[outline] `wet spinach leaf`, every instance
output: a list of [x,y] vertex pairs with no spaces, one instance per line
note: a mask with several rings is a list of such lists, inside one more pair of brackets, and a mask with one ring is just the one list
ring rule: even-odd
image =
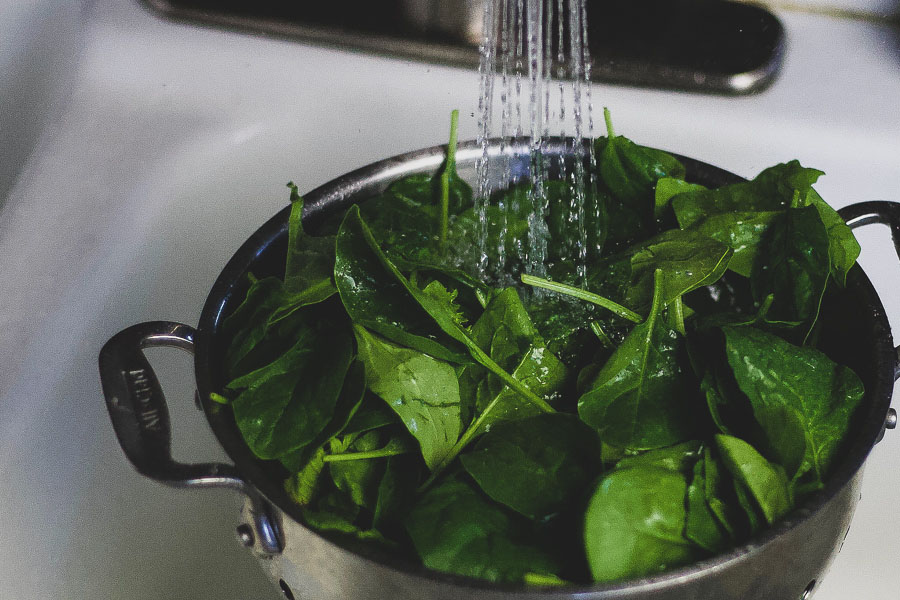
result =
[[584,539],[588,561],[594,580],[603,582],[647,576],[690,562],[698,557],[698,549],[683,536],[687,517],[686,504],[687,482],[684,475],[675,471],[655,467],[615,469],[602,478],[588,504],[585,516]]
[[639,245],[631,258],[632,280],[624,302],[627,306],[637,308],[649,306],[654,290],[654,275],[657,270],[661,271],[661,302],[667,305],[690,291],[717,281],[724,274],[733,253],[729,246],[696,232],[673,229],[664,232]]
[[614,249],[656,233],[654,193],[657,182],[664,177],[683,179],[685,175],[685,168],[677,159],[663,151],[638,145],[624,137],[615,135],[608,111],[604,111],[608,136],[596,139],[594,149],[597,159],[597,171],[604,186],[612,197],[607,202],[607,217],[609,226],[608,239]]
[[774,295],[774,300],[768,315],[769,319],[779,321],[799,321],[803,323],[802,339],[804,340],[816,322],[829,275],[829,241],[828,234],[817,210],[811,206],[803,208],[791,208],[784,212],[768,229],[751,274],[751,286],[756,300],[761,303],[767,296]]
[[771,525],[786,514],[793,507],[793,499],[788,479],[783,468],[766,460],[753,446],[738,438],[717,433],[715,440],[725,466],[736,480],[744,485],[767,521]]
[[655,208],[655,215],[658,220],[665,214],[670,206],[672,198],[679,194],[690,192],[706,191],[708,188],[702,185],[694,183],[690,183],[675,177],[662,177],[657,181],[654,194]]
[[[862,400],[864,389],[857,375],[849,368],[835,363],[817,349],[795,346],[772,334],[750,327],[725,328],[727,358],[739,386],[746,395],[775,455],[792,473],[794,480],[808,472],[812,485],[821,485],[848,428],[854,411]],[[802,462],[797,458],[802,451]]]
[[592,482],[600,470],[600,444],[595,432],[573,415],[554,413],[498,423],[483,435],[471,451],[460,456],[461,464],[489,497],[527,517],[540,520],[562,510]]
[[461,432],[460,401],[458,381],[456,373],[450,365],[413,349],[402,347],[374,335],[357,325],[354,329],[360,359],[365,365],[368,388],[384,400],[391,409],[395,411],[411,434],[419,443],[425,463],[431,468],[442,462],[456,442]]
[[578,413],[585,422],[596,429],[605,443],[631,450],[642,450],[671,445],[691,438],[698,424],[693,412],[692,400],[696,395],[693,381],[682,365],[682,339],[663,319],[662,287],[658,282],[650,313],[644,322],[635,326],[597,375],[590,389],[578,400]]
[[671,446],[649,450],[635,455],[624,456],[616,464],[616,469],[652,467],[672,470],[686,475],[692,472],[693,466],[701,456],[702,444],[696,439]]
[[314,237],[305,232],[302,223],[303,199],[299,194],[297,186],[292,183],[287,184],[290,189],[291,210],[288,225],[288,247],[283,281],[287,292],[291,294],[305,294],[304,300],[307,304],[322,301],[336,292],[333,281],[335,240],[333,236]]
[[232,403],[235,419],[248,446],[258,457],[268,459],[278,458],[302,448],[312,442],[332,419],[352,357],[352,338],[345,325],[316,318],[315,314],[307,312],[310,321],[296,331],[296,342],[287,352],[271,363],[231,381],[227,386],[233,390],[242,390]]
[[432,318],[397,277],[392,269],[396,269],[383,253],[362,220],[357,206],[349,209],[336,237],[335,282],[344,306],[352,321],[392,341],[418,350],[440,359],[458,362],[467,361],[464,352],[455,341],[443,334]]
[[405,520],[406,529],[419,556],[426,567],[449,573],[501,582],[520,582],[527,572],[553,576],[559,568],[551,557],[539,548],[527,542],[529,528],[516,520],[514,516],[492,502],[457,475],[445,479],[425,492],[418,500]]
[[706,469],[707,461],[701,459],[696,461],[693,466],[692,476],[687,490],[686,505],[685,537],[708,552],[715,553],[724,549],[733,541],[729,536],[728,532],[720,522],[709,502]]

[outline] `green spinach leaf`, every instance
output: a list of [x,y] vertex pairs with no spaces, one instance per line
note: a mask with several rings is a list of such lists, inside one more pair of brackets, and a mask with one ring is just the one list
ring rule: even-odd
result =
[[648,467],[640,468],[616,469],[602,478],[588,504],[585,516],[584,539],[588,561],[594,580],[604,582],[647,576],[690,562],[698,557],[697,548],[683,536],[687,517],[685,498],[687,493],[687,483],[683,474],[663,468]]
[[691,438],[698,424],[693,412],[692,399],[696,397],[695,384],[682,366],[682,341],[677,333],[667,325],[663,317],[662,286],[658,282],[649,316],[644,322],[634,327],[596,377],[590,389],[578,400],[578,413],[585,422],[596,429],[605,443],[631,450],[642,450],[671,445]]
[[728,246],[711,238],[693,231],[673,229],[664,232],[641,244],[631,258],[632,276],[631,286],[626,295],[626,305],[639,308],[649,306],[654,292],[654,274],[658,269],[662,272],[660,283],[663,304],[668,304],[690,291],[712,283],[719,279],[725,271],[733,252]]
[[381,250],[362,220],[358,207],[354,206],[349,209],[338,232],[336,242],[335,281],[343,304],[352,321],[392,341],[426,353],[437,358],[454,362],[466,362],[464,351],[438,328],[431,317],[398,278],[394,267]]
[[500,507],[494,504],[461,478],[455,476],[446,478],[423,494],[409,513],[405,521],[406,529],[419,556],[426,567],[449,573],[501,582],[521,582],[527,572],[553,576],[559,568],[551,557],[539,548],[527,542],[528,529]]
[[600,469],[600,451],[599,440],[594,432],[573,415],[551,413],[518,420],[497,423],[479,439],[473,450],[460,456],[462,465],[484,491],[493,499],[532,519],[540,520],[565,508],[594,480]]
[[234,390],[242,390],[232,403],[236,422],[251,450],[260,458],[269,459],[279,458],[311,443],[332,419],[352,357],[352,339],[346,327],[331,321],[315,319],[311,312],[310,322],[297,331],[296,343],[284,354],[273,362],[232,381],[227,386]]
[[284,281],[286,291],[292,295],[302,293],[306,294],[304,300],[307,304],[322,301],[336,292],[333,281],[335,250],[335,240],[333,236],[318,237],[309,235],[304,231],[302,223],[303,199],[299,194],[297,186],[291,182],[287,185],[291,190],[291,209],[288,226],[288,245]]
[[726,340],[726,354],[738,384],[751,403],[754,413],[766,436],[767,446],[775,453],[774,457],[787,467],[795,480],[809,471],[813,484],[821,484],[848,429],[855,409],[861,403],[864,392],[862,383],[851,369],[834,363],[823,353],[813,348],[797,347],[772,334],[750,327],[730,327],[724,329]]
[[384,400],[390,408],[396,412],[414,438],[419,442],[425,462],[431,469],[442,462],[456,442],[461,432],[460,401],[457,375],[451,366],[418,351],[402,347],[375,336],[356,324],[354,328],[360,360],[365,364],[368,388]]
[[715,438],[723,463],[735,479],[746,487],[767,522],[771,525],[789,512],[793,505],[793,500],[787,476],[783,468],[768,461],[748,443],[738,438],[718,433]]
[[803,208],[791,208],[784,212],[768,229],[751,274],[751,286],[756,300],[761,303],[768,295],[774,295],[774,300],[767,318],[778,321],[799,321],[804,323],[804,341],[816,321],[829,276],[829,241],[828,234],[817,210],[811,206]]
[[[350,460],[348,461],[327,462],[331,477],[336,487],[349,497],[354,504],[374,511],[378,488],[385,471],[386,462],[382,460]],[[359,436],[351,436],[346,440],[333,439],[330,444],[331,455],[350,452],[357,453],[369,452],[380,448],[384,442],[383,436],[377,431],[370,431]]]
[[686,475],[692,472],[693,467],[701,455],[702,445],[696,439],[671,446],[649,450],[635,455],[624,456],[616,464],[616,469],[647,467],[662,468],[675,471]]
[[686,502],[687,509],[685,527],[685,537],[710,553],[716,553],[726,548],[731,541],[728,532],[720,522],[709,502],[707,494],[708,489],[707,485],[706,460],[699,460],[694,463],[692,476],[688,488]]

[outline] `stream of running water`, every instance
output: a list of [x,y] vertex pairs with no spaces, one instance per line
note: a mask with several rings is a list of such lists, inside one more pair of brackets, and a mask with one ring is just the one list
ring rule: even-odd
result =
[[[594,175],[593,144],[585,145],[582,140],[594,140],[593,106],[591,94],[591,61],[587,39],[586,0],[484,0],[483,38],[480,50],[479,142],[483,151],[477,166],[476,208],[480,226],[478,270],[482,275],[503,274],[507,261],[515,258],[525,264],[525,272],[542,278],[547,275],[548,246],[551,242],[564,248],[574,264],[576,276],[582,282],[586,276],[588,237],[585,227],[585,210],[592,210],[587,199]],[[567,183],[566,230],[571,234],[565,240],[551,240],[547,186],[550,175]],[[510,216],[519,213],[527,208],[528,235],[526,243],[509,248],[505,242]],[[550,143],[565,140],[568,163],[545,155]],[[503,196],[495,193],[512,185],[524,185],[528,193]],[[490,139],[499,138],[500,160],[489,160]],[[524,163],[528,165],[525,173],[512,167]],[[491,227],[498,228],[498,236],[489,235]],[[492,218],[489,214],[491,203],[497,206]],[[495,240],[496,248],[489,248],[490,240]]]

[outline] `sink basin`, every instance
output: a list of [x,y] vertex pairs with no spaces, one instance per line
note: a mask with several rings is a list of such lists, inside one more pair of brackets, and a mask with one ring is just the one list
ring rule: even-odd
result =
[[79,42],[82,5],[82,0],[0,0],[0,140],[0,204],[3,201],[21,169],[37,144],[47,120],[66,93],[72,80]]
[[[241,34],[161,19],[136,0],[88,0],[78,69],[72,65],[79,43],[80,0],[0,0],[0,180],[0,310],[0,599],[41,599],[282,598],[263,577],[253,557],[233,539],[240,506],[229,491],[189,494],[149,483],[126,464],[105,415],[96,364],[98,349],[113,333],[135,322],[165,317],[194,324],[216,274],[244,239],[288,201],[286,183],[293,179],[305,192],[345,172],[394,154],[446,142],[450,109],[460,108],[460,140],[477,136],[477,71],[337,50],[310,43]],[[892,29],[874,23],[780,11],[790,42],[781,77],[760,95],[731,98],[598,85],[594,89],[595,113],[609,105],[618,131],[641,143],[667,148],[749,177],[770,164],[795,158],[827,172],[817,190],[837,207],[861,200],[898,199],[900,127],[895,98],[900,97],[900,78]],[[860,506],[843,551],[815,596],[817,600],[897,600],[891,574],[900,569],[900,524],[890,517],[900,493],[900,447],[896,431],[888,433],[868,462]],[[173,420],[186,426],[174,433],[175,455],[217,461],[207,426],[192,406],[193,380],[188,356],[152,356],[173,406]],[[880,290],[890,318],[900,324],[897,268],[889,235],[872,226],[863,230],[863,266]],[[76,90],[57,112],[70,86]]]

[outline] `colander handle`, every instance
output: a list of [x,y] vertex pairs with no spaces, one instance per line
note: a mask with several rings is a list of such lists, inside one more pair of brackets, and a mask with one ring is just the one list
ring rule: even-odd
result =
[[143,350],[150,347],[174,347],[193,353],[195,330],[188,325],[163,321],[154,321],[134,325],[113,336],[100,350],[99,365],[102,388],[115,433],[126,456],[140,474],[174,487],[222,487],[234,489],[247,496],[253,508],[256,537],[260,550],[269,553],[280,552],[280,545],[276,529],[269,518],[265,503],[254,488],[246,484],[232,465],[217,463],[182,464],[174,460],[171,453],[171,428],[167,403],[155,373],[144,355]]
[[[886,225],[890,228],[892,240],[898,257],[900,257],[900,203],[889,201],[867,201],[846,206],[838,211],[840,215],[851,229],[871,224],[881,224]],[[893,408],[889,408],[885,420],[885,429],[894,429],[897,425],[897,411]],[[894,366],[894,381],[900,380],[900,345],[894,348],[895,357]]]
[[[900,256],[900,202],[884,201],[867,201],[846,206],[838,211],[840,215],[851,229],[871,224],[881,224],[886,225],[890,228],[892,240],[899,258]],[[896,346],[895,351],[895,362],[894,377],[895,381],[900,379],[900,346]]]

